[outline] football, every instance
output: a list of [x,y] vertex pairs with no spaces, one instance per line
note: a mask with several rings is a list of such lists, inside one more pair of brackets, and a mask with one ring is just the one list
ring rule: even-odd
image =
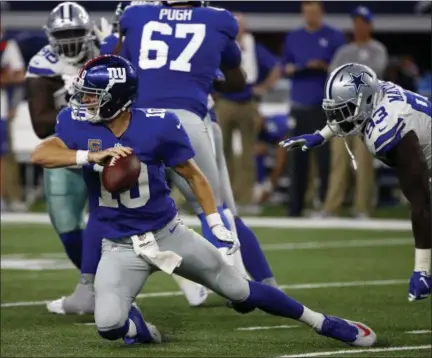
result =
[[134,154],[131,154],[125,157],[121,157],[116,159],[112,158],[104,167],[102,174],[102,183],[106,190],[111,193],[121,193],[130,190],[137,182],[139,178],[141,169],[141,163],[138,157]]

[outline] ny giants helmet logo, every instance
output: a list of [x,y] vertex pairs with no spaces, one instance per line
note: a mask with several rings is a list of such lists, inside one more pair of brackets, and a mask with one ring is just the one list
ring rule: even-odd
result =
[[126,69],[124,68],[107,68],[110,80],[111,81],[114,83],[125,83],[126,81]]

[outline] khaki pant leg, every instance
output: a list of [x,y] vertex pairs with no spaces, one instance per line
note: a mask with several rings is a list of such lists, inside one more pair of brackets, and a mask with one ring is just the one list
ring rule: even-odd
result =
[[373,165],[373,157],[359,136],[353,139],[353,147],[358,167],[356,175],[356,186],[354,204],[354,210],[358,213],[362,213],[369,214],[371,210],[371,205],[374,186],[374,179],[375,175]]
[[258,117],[258,111],[257,104],[255,101],[251,101],[237,104],[238,111],[236,117],[237,128],[241,131],[242,151],[238,163],[238,167],[235,168],[236,174],[235,173],[234,189],[239,205],[249,205],[253,204],[253,190],[256,176],[254,154],[254,148],[256,141]]
[[343,139],[335,136],[330,142],[331,148],[331,167],[329,185],[324,206],[324,211],[334,214],[338,211],[343,203],[346,194],[349,166],[349,161],[350,159],[345,147]]

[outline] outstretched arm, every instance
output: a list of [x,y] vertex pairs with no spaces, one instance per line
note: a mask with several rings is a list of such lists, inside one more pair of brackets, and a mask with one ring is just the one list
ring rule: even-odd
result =
[[52,137],[47,139],[38,145],[33,152],[31,159],[33,164],[41,165],[46,168],[60,168],[73,166],[77,165],[81,166],[90,163],[102,164],[107,160],[113,157],[126,156],[132,153],[131,147],[113,147],[100,152],[91,152],[84,150],[70,150],[60,137]]

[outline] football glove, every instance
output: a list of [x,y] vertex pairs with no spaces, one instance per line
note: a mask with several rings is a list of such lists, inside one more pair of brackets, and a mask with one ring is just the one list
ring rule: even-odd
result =
[[325,140],[323,136],[317,131],[313,134],[306,134],[294,137],[289,138],[280,142],[279,145],[287,150],[290,150],[296,148],[301,148],[303,152],[312,148],[317,147],[323,144]]
[[211,229],[214,236],[220,241],[226,243],[230,245],[230,247],[227,252],[227,255],[231,255],[235,253],[240,247],[240,243],[235,233],[234,233],[226,228],[222,225],[216,225],[211,228]]

